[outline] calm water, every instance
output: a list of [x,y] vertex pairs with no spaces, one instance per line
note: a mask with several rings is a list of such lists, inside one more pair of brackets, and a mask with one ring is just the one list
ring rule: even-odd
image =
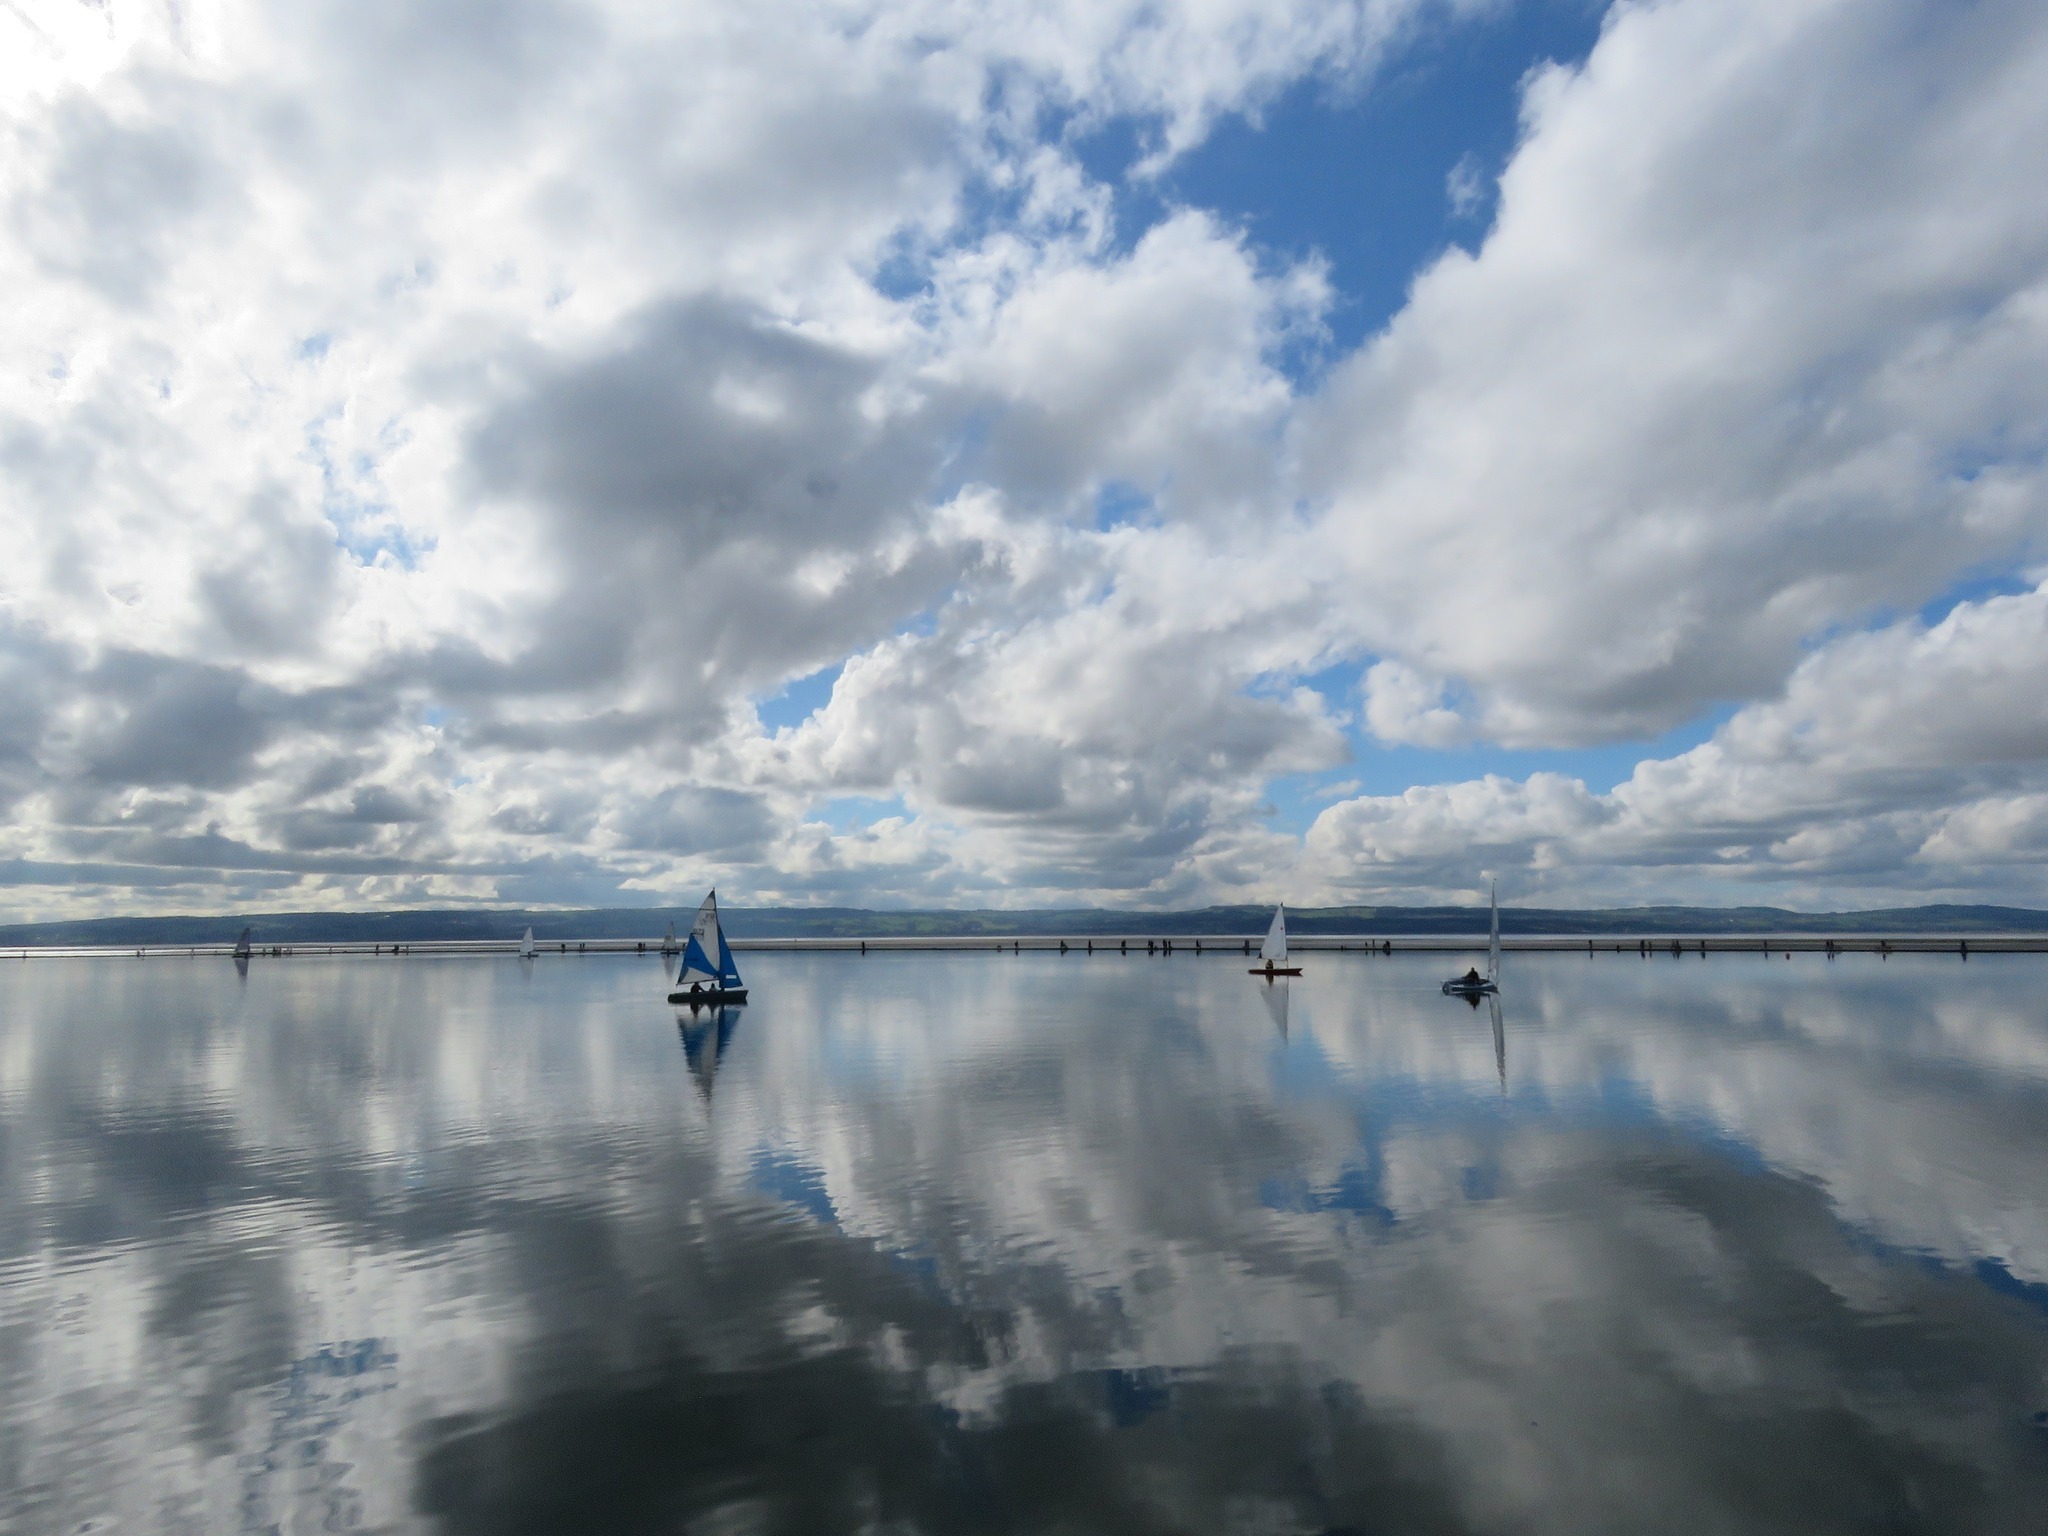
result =
[[680,1030],[653,958],[256,960],[40,961],[0,969],[0,1530],[720,1531],[2025,1532],[2048,1530],[2048,959],[1510,957],[1503,1025],[1434,990],[1443,961],[1317,955],[1285,995],[1243,975],[1241,960],[973,955],[754,957],[752,1007]]

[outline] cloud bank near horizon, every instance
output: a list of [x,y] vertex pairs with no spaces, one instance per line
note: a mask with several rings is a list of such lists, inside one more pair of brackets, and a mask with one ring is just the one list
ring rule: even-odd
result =
[[[2048,14],[2011,0],[1958,8],[1884,0],[1626,0],[1607,9],[1591,52],[1524,77],[1517,142],[1489,187],[1460,159],[1446,215],[1489,219],[1424,262],[1392,319],[1348,350],[1332,339],[1348,297],[1321,256],[1263,246],[1233,210],[1167,197],[1143,220],[1127,196],[1293,91],[1365,103],[1516,9],[1487,0],[1018,6],[1001,0],[651,8],[596,0],[180,6],[34,0],[0,15],[0,356],[0,913],[46,917],[191,908],[676,901],[714,882],[741,901],[971,906],[1439,899],[1498,869],[1508,890],[1552,903],[1740,899],[1799,905],[2048,898],[2048,496],[2048,208],[2033,191],[2048,136]],[[1570,755],[1687,734],[1604,784]],[[1305,783],[1317,806],[1290,828],[1273,797]],[[1137,147],[1119,168],[1095,151],[1117,131]]]

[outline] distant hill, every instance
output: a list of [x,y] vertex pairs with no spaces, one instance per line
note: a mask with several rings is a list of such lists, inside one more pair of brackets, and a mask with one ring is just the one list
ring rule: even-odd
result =
[[[684,932],[696,912],[694,907],[573,910],[454,909],[113,918],[0,926],[0,947],[230,944],[247,924],[257,945],[517,938],[529,924],[539,940],[659,937],[671,921]],[[733,937],[971,936],[1001,934],[1263,934],[1271,907],[1239,905],[1161,912],[1096,909],[879,911],[854,908],[724,908],[725,927]],[[2048,932],[2048,911],[1983,905],[1933,905],[1836,913],[1805,913],[1769,907],[1718,908],[1671,906],[1586,910],[1513,907],[1501,909],[1503,931],[1518,934],[1643,934],[1957,932]],[[1484,907],[1373,907],[1289,908],[1288,927],[1295,934],[1442,934],[1484,932],[1488,920]]]

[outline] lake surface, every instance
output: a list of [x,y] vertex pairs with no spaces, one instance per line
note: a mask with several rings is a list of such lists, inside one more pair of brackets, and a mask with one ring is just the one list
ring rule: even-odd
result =
[[655,957],[271,960],[38,960],[0,968],[0,1531],[693,1531],[2026,1532],[2048,1528],[2048,958],[1509,957],[1502,1022],[1436,992],[1443,959],[1318,954],[1285,990],[1247,978],[1241,959],[934,954],[745,956],[753,1004],[680,1028]]

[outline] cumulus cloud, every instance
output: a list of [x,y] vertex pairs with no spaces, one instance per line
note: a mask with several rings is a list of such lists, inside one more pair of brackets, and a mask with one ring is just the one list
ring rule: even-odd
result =
[[2048,214],[2019,194],[2048,130],[2048,32],[2033,7],[1995,4],[1923,29],[1917,5],[1661,6],[1619,5],[1584,68],[1538,77],[1525,98],[1525,138],[1501,180],[1498,220],[1475,254],[1453,249],[1418,279],[1411,303],[1303,415],[1308,483],[1330,508],[1319,533],[1349,565],[1361,629],[1412,667],[1471,688],[1484,734],[1518,745],[1554,745],[1660,731],[1714,704],[1767,694],[1816,637],[1931,598],[1973,570],[2022,560],[2038,548]]
[[1595,795],[1579,780],[1540,773],[1521,783],[1499,779],[1347,800],[1324,811],[1307,836],[1308,865],[1334,889],[1383,890],[1416,884],[1447,890],[1469,885],[1473,856],[1483,853],[1534,886],[1574,895],[1593,889],[1696,891],[1708,880],[1787,887],[1811,896],[1845,885],[1885,898],[2032,893],[2048,801],[2048,722],[2038,705],[2048,675],[2048,587],[1959,605],[1937,625],[1907,620],[1827,645],[1796,668],[1777,697],[1741,709],[1705,743],[1675,757],[1645,760],[1613,791]]
[[[1536,71],[1484,238],[1432,261],[1386,329],[1314,373],[1337,292],[1321,259],[1279,260],[1223,210],[1173,206],[1142,226],[1076,146],[1109,124],[1132,131],[1138,183],[1306,79],[1362,91],[1413,40],[1488,21],[1483,3],[1012,6],[1005,0],[647,12],[583,0],[416,7],[222,3],[109,13],[34,3],[0,15],[0,277],[10,292],[0,384],[0,789],[23,911],[173,903],[660,899],[711,882],[764,899],[1144,901],[1463,886],[1479,856],[1590,895],[1768,880],[1796,893],[2036,889],[2043,799],[2028,687],[2039,593],[1965,600],[1934,626],[1898,616],[2039,558],[2048,217],[2029,191],[2047,126],[2048,25],[2016,2],[1931,18],[1918,5],[1617,3],[1584,64]],[[1556,748],[1642,737],[1733,708],[1715,739],[1603,793],[1564,773],[1340,800],[1300,839],[1270,828],[1268,785],[1385,745]],[[764,724],[768,700],[817,673],[837,680],[808,718]],[[1474,160],[1449,190],[1477,213]]]

